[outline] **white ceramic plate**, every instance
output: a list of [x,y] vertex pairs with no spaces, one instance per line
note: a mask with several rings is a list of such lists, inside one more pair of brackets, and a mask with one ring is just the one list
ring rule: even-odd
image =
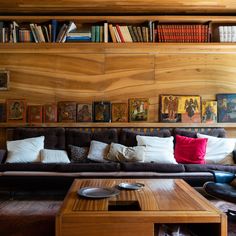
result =
[[83,197],[90,198],[107,198],[109,197],[118,195],[121,192],[117,189],[113,188],[109,188],[93,187],[86,187],[82,188],[77,191],[78,195]]

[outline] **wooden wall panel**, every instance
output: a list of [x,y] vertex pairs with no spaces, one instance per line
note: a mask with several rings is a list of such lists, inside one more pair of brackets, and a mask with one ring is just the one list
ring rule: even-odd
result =
[[[97,100],[108,100],[114,102],[128,102],[128,98],[141,97],[148,97],[150,102],[149,122],[154,122],[158,121],[159,105],[159,94],[179,94],[186,95],[196,94],[202,96],[203,99],[215,99],[216,93],[223,93],[236,92],[236,68],[235,64],[236,58],[236,54],[210,53],[175,53],[169,54],[156,51],[148,54],[132,53],[119,54],[115,51],[108,54],[103,53],[95,54],[67,53],[62,54],[32,53],[2,53],[0,59],[0,68],[4,68],[10,70],[10,87],[9,91],[0,91],[0,102],[8,98],[26,98],[28,104],[44,104],[50,102],[55,102],[65,100],[69,100],[81,102],[91,102]],[[235,133],[235,130],[231,128],[232,137]]]
[[0,0],[0,12],[7,13],[14,13],[18,12],[31,13],[67,13],[86,13],[90,12],[103,13],[143,13],[179,13],[207,13],[209,12],[214,13],[218,12],[219,13],[224,12],[231,13],[235,12],[236,8],[236,2],[232,0],[191,0],[193,1],[185,0],[127,0],[65,0],[40,0],[42,1],[34,0],[12,0],[10,1]]

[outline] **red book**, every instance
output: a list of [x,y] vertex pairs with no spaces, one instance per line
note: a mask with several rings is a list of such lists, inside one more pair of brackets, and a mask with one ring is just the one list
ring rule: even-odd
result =
[[119,25],[116,25],[116,28],[122,43],[126,42],[125,41],[120,29]]

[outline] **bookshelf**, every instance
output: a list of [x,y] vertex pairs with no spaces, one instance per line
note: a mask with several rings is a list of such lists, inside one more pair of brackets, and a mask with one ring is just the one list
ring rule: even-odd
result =
[[[220,26],[226,26],[231,30],[232,26],[236,25],[236,18],[233,16],[214,16],[208,15],[201,16],[197,15],[193,16],[183,15],[139,15],[135,16],[129,15],[116,16],[112,15],[102,16],[96,16],[92,15],[88,16],[77,16],[79,15],[71,16],[29,16],[15,16],[0,16],[0,22],[16,22],[19,26],[19,28],[24,29],[26,28],[31,31],[29,24],[34,23],[41,27],[52,25],[51,21],[55,19],[58,23],[58,29],[61,29],[63,23],[69,24],[69,22],[73,22],[77,27],[77,31],[79,31],[85,27],[91,32],[92,30],[92,26],[98,26],[103,27],[104,22],[106,22],[113,25],[114,29],[116,25],[123,26],[133,26],[130,28],[146,28],[148,34],[147,38],[152,34],[151,31],[155,32],[155,38],[154,43],[166,42],[171,43],[204,43],[213,42],[215,43],[220,42],[219,29]],[[159,34],[162,28],[161,26],[165,27],[164,34],[167,34],[166,39],[161,40],[161,36]],[[208,34],[207,40],[196,37],[196,35]],[[143,39],[142,43],[152,43],[152,39],[147,42]],[[150,21],[153,25],[153,29],[149,28]],[[110,36],[109,43],[112,43],[112,39]],[[132,36],[132,43],[136,42]],[[46,39],[45,39],[47,44],[51,43]],[[110,29],[106,32],[110,35]],[[52,31],[51,27],[48,31]],[[179,35],[183,35],[181,39]],[[79,44],[83,42],[75,42]],[[195,35],[194,38],[190,35]],[[187,34],[191,36],[186,37]],[[142,34],[144,39],[144,33]],[[43,33],[45,37],[46,38],[45,33]],[[34,41],[37,39],[31,39]]]

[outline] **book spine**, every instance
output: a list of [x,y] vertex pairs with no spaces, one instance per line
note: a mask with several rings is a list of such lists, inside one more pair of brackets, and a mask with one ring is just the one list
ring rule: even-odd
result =
[[131,36],[133,42],[137,42],[137,40],[133,30],[133,27],[132,26],[128,26],[128,29]]
[[124,43],[125,41],[123,36],[119,25],[116,25],[116,28],[120,38],[121,42]]
[[115,43],[117,42],[114,30],[112,24],[109,24],[108,28],[109,26],[109,31],[111,36],[112,42]]
[[52,21],[52,42],[56,42],[57,35],[58,21],[54,19]]
[[107,43],[108,43],[108,24],[106,21],[104,24],[104,42]]
[[101,26],[97,25],[95,27],[95,42],[100,42],[100,27]]

